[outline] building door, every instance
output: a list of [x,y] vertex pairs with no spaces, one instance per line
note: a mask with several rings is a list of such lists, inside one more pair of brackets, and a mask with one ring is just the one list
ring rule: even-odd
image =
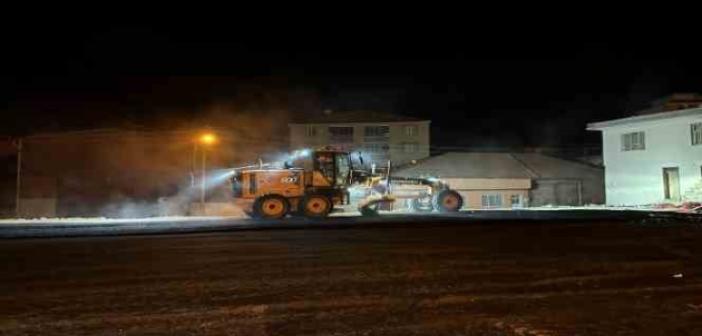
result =
[[679,167],[672,167],[670,168],[663,168],[664,195],[666,200],[676,201],[680,201],[680,190]]

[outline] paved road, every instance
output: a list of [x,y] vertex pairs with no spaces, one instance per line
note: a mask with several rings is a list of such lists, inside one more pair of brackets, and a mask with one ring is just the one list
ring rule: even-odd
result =
[[480,222],[569,221],[592,221],[597,220],[651,222],[684,220],[690,222],[702,223],[702,215],[658,212],[603,210],[591,209],[571,210],[504,210],[464,211],[457,213],[432,213],[428,214],[408,213],[385,213],[381,216],[363,217],[357,214],[338,215],[321,220],[310,220],[303,218],[287,218],[283,220],[256,220],[248,218],[224,217],[183,217],[175,218],[161,217],[137,219],[106,219],[92,218],[25,220],[0,220],[0,238],[74,237],[79,236],[112,236],[117,235],[219,232],[245,230],[310,229],[325,228],[395,226],[405,226],[410,224],[444,222]]
[[621,223],[436,223],[406,226],[324,228],[288,230],[239,231],[202,234],[2,240],[0,246],[0,335],[315,335],[485,335],[702,335],[702,230],[698,224],[659,226]]

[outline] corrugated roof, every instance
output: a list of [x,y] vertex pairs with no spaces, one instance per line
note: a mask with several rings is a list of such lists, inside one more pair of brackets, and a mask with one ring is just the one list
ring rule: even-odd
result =
[[537,175],[537,178],[552,178],[563,179],[584,177],[584,175],[593,175],[602,174],[603,169],[583,163],[561,159],[537,153],[514,153],[514,157],[520,161]]
[[508,153],[468,153],[451,152],[426,159],[419,162],[415,165],[407,166],[397,169],[395,173],[399,176],[433,176],[443,178],[531,178],[529,172],[516,160]]
[[601,174],[602,169],[578,162],[570,161],[535,153],[472,153],[450,152],[420,161],[416,164],[402,167],[395,170],[395,175],[408,177],[431,176],[442,178],[556,178],[562,179],[577,178]]
[[364,123],[387,122],[402,122],[425,121],[429,121],[413,117],[388,113],[387,112],[369,111],[360,110],[362,111],[329,111],[311,115],[296,117],[291,124],[319,124],[342,123]]

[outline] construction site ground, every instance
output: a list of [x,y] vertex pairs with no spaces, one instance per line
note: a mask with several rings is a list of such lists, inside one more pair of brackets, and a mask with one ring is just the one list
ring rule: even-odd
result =
[[658,222],[595,219],[534,221],[530,220],[474,220],[427,217],[420,222],[364,222],[360,225],[314,226],[301,229],[252,230],[187,234],[27,239],[7,239],[0,242],[0,335],[450,335],[702,335],[702,228],[698,223],[682,221]]

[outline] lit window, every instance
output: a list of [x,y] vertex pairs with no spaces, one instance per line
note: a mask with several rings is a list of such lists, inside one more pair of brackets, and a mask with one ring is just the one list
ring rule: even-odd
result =
[[418,129],[416,125],[407,125],[409,126],[404,126],[404,131],[406,136],[411,137],[413,137],[417,135],[418,131]]
[[416,143],[404,143],[403,145],[403,149],[404,153],[413,153],[418,152],[419,148],[419,145]]
[[482,207],[487,208],[494,208],[501,207],[502,205],[502,198],[500,194],[484,194],[481,198]]
[[315,137],[317,134],[317,128],[314,126],[307,126],[305,130],[305,135],[308,137]]
[[691,125],[691,141],[692,145],[698,145],[702,144],[702,122],[698,122]]
[[622,151],[645,150],[645,132],[634,132],[630,133],[623,134],[621,139],[622,143]]

